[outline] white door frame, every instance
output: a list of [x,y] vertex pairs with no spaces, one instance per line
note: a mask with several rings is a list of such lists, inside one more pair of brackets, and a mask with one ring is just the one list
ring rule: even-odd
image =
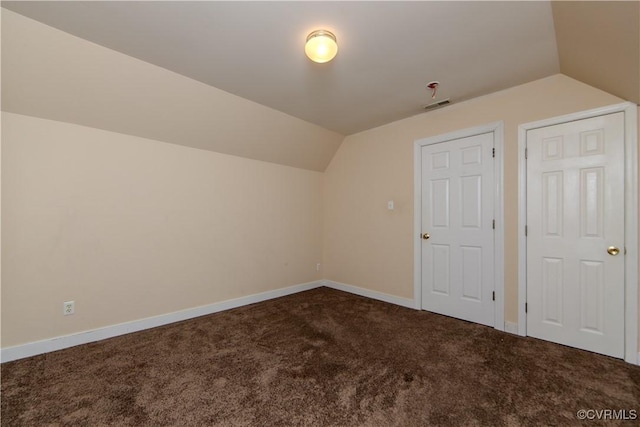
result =
[[625,362],[639,365],[640,359],[638,352],[638,152],[637,148],[638,138],[637,108],[635,104],[626,102],[618,104],[520,125],[518,133],[519,198],[518,217],[518,334],[526,337],[526,317],[525,308],[527,289],[527,263],[526,240],[524,232],[526,223],[527,199],[527,166],[525,158],[526,137],[529,130],[620,112],[624,112],[625,139],[624,143],[625,153],[625,246],[626,250],[625,269]]
[[503,130],[504,126],[503,122],[499,121],[476,127],[461,130],[445,134],[414,141],[414,303],[416,309],[422,309],[421,299],[422,295],[422,260],[421,256],[422,246],[421,234],[422,230],[422,172],[421,151],[422,147],[434,144],[494,132],[495,159],[494,164],[494,217],[496,222],[494,236],[494,279],[495,301],[495,323],[494,328],[503,331],[504,327],[504,216],[503,189]]

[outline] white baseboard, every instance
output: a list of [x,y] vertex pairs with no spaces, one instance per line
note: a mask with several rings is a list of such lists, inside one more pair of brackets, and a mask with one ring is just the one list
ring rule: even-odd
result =
[[328,280],[324,280],[324,286],[334,289],[370,298],[397,305],[414,309],[416,308],[414,300],[409,298],[404,298],[355,286],[332,281]]
[[276,298],[324,286],[324,281],[320,280],[242,297],[202,306],[147,318],[105,327],[93,330],[77,333],[0,349],[0,362],[7,362],[59,350],[75,346],[152,328],[198,317]]
[[518,323],[506,321],[504,323],[504,331],[509,333],[517,335],[519,334],[518,329]]
[[320,280],[224,301],[207,305],[128,322],[104,327],[96,329],[0,349],[0,362],[7,362],[85,344],[165,325],[227,310],[272,299],[316,288],[323,286],[401,306],[415,309],[415,304],[413,299],[399,297],[380,292],[328,280]]

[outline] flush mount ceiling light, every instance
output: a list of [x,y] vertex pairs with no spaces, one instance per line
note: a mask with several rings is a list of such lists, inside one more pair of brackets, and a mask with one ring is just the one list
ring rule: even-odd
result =
[[311,60],[317,63],[325,63],[330,61],[337,55],[338,48],[335,35],[329,31],[323,29],[314,31],[307,36],[305,47],[305,53]]

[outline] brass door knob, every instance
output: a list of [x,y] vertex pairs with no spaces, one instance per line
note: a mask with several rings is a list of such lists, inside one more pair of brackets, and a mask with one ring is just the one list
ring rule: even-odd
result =
[[607,250],[608,254],[612,255],[613,256],[617,255],[620,251],[620,249],[616,247],[613,246],[609,246]]
[[422,233],[422,239],[426,240],[430,238],[430,235],[428,233],[424,233],[423,235]]

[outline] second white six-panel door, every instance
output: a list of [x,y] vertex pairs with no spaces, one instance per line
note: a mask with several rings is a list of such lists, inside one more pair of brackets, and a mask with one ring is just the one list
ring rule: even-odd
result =
[[527,136],[527,335],[616,357],[624,357],[624,113],[617,113],[528,131]]
[[423,237],[422,242],[422,309],[494,327],[494,244],[493,221],[494,193],[494,169],[492,153],[494,145],[494,132],[482,134],[424,146],[421,150],[422,174],[422,216],[421,220]]

